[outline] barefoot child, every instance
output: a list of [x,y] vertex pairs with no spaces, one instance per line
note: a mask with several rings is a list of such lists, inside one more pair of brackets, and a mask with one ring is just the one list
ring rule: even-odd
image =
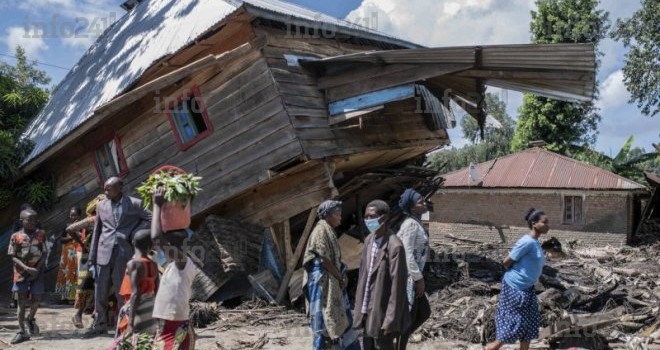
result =
[[138,333],[147,333],[153,336],[156,331],[156,320],[153,319],[152,314],[154,306],[154,300],[157,289],[158,281],[158,273],[157,266],[148,256],[152,247],[152,243],[150,230],[145,229],[135,232],[132,242],[135,250],[135,253],[132,258],[127,264],[126,272],[120,290],[120,295],[125,298],[124,307],[120,310],[119,317],[119,322],[117,326],[116,338],[121,337],[123,333],[129,334]]
[[[26,209],[21,212],[20,217],[22,228],[11,236],[8,251],[8,255],[12,258],[14,267],[12,292],[17,294],[17,316],[19,324],[19,331],[12,340],[13,345],[30,339],[30,335],[39,335],[39,329],[35,321],[35,316],[37,312],[40,298],[44,291],[44,277],[43,268],[47,251],[45,232],[37,229],[36,212],[32,209]],[[27,306],[30,311],[26,322],[25,315]],[[30,334],[26,335],[26,324]]]
[[195,344],[195,336],[193,328],[189,321],[189,301],[191,297],[193,280],[199,271],[190,258],[185,254],[184,247],[189,236],[186,230],[177,230],[162,233],[160,219],[161,207],[164,202],[164,190],[160,187],[153,197],[153,208],[151,232],[151,236],[154,243],[160,246],[168,260],[158,288],[159,292],[156,297],[153,313],[153,317],[159,319],[158,330],[156,337],[154,350],[194,350]]

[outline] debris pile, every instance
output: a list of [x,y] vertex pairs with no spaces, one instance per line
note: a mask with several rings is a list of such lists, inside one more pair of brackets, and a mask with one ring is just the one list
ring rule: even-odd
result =
[[229,308],[220,306],[215,303],[193,302],[191,305],[190,318],[191,322],[198,328],[207,328],[217,332],[244,327],[253,327],[258,326],[277,327],[281,328],[307,325],[308,322],[304,314],[295,310],[288,310],[283,306],[276,306],[260,299],[255,298],[244,302],[234,308]]
[[[660,245],[615,248],[611,247],[577,247],[574,242],[563,254],[549,254],[540,281],[536,286],[542,318],[542,329],[540,337],[548,347],[563,349],[573,347],[592,349],[624,348],[633,350],[649,348],[647,344],[660,343]],[[484,344],[495,339],[495,326],[494,319],[501,278],[504,270],[500,263],[509,251],[505,247],[461,240],[456,244],[435,246],[436,255],[428,266],[426,277],[433,312],[432,317],[411,340],[416,341],[433,338],[465,341]],[[555,247],[558,241],[544,246]]]

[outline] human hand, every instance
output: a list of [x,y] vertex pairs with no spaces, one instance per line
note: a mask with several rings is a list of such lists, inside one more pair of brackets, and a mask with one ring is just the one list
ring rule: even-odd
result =
[[95,279],[97,278],[97,265],[93,264],[91,266],[90,264],[89,270],[92,275],[92,278]]
[[425,291],[425,285],[424,280],[423,278],[415,282],[415,296],[416,298],[420,298],[424,295]]
[[347,288],[348,283],[348,279],[346,275],[345,274],[341,276],[340,282],[340,286],[342,290]]
[[154,205],[161,206],[165,203],[165,199],[164,195],[165,193],[165,189],[162,187],[158,187],[156,191],[153,195],[153,201]]
[[25,270],[26,273],[31,277],[35,277],[39,272],[36,268],[28,267]]
[[126,334],[130,334],[129,335],[134,333],[134,328],[133,323],[132,325],[129,321],[129,325],[128,323],[126,330]]

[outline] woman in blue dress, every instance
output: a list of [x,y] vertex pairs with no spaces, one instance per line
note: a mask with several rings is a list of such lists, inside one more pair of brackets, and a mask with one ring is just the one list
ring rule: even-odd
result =
[[501,285],[501,290],[496,315],[496,340],[487,346],[485,350],[497,350],[505,344],[513,344],[520,340],[520,350],[528,350],[531,340],[537,338],[539,334],[540,318],[538,303],[534,286],[541,275],[544,263],[544,252],[539,241],[540,236],[547,233],[549,229],[549,219],[543,211],[532,208],[526,213],[525,220],[532,231],[519,239],[503,263],[506,269]]

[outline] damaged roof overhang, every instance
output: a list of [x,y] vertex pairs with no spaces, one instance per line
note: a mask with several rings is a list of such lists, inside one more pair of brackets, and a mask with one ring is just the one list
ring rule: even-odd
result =
[[300,64],[319,73],[318,88],[324,90],[329,103],[370,92],[414,82],[421,82],[443,102],[454,101],[483,125],[486,119],[484,100],[486,85],[523,92],[565,101],[578,102],[592,101],[594,95],[596,60],[594,46],[590,44],[525,44],[460,47],[431,48],[373,51],[316,59],[303,59]]

